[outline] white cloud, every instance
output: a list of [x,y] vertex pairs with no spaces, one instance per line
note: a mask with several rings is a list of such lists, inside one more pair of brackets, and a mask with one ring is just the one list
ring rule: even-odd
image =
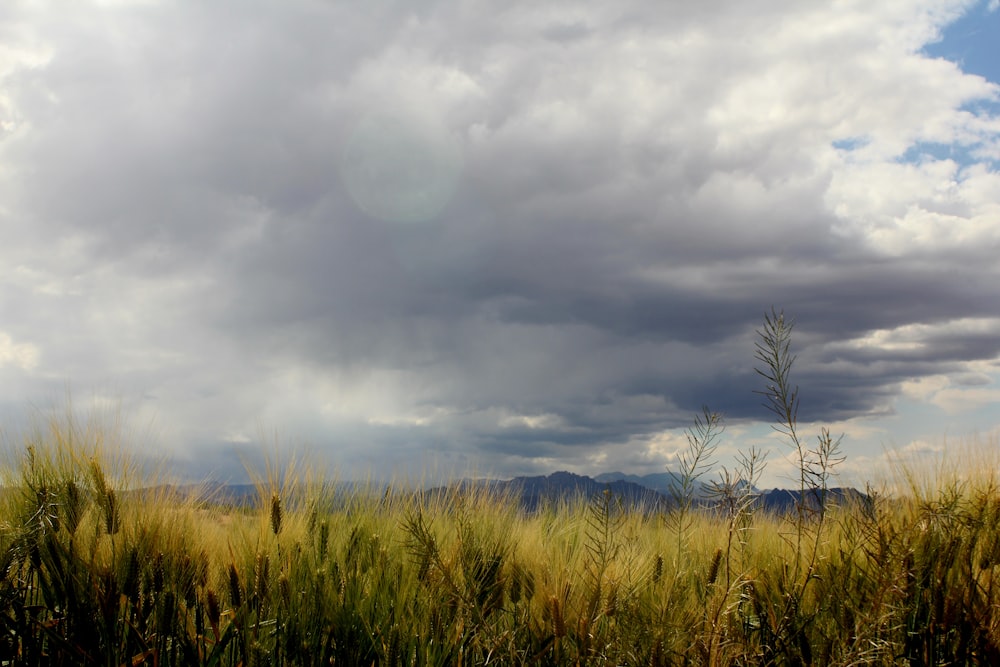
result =
[[969,388],[949,387],[936,392],[931,399],[931,403],[941,408],[949,415],[958,415],[971,412],[987,406],[1000,404],[1000,389],[992,388]]
[[33,343],[16,343],[9,334],[0,331],[0,368],[10,365],[25,371],[31,371],[37,367],[40,355],[40,349]]
[[[880,329],[868,332],[863,336],[848,340],[834,342],[827,346],[830,350],[876,350],[890,352],[915,352],[925,350],[932,351],[936,347],[949,340],[962,337],[993,338],[1000,334],[1000,317],[982,317],[959,318],[939,323],[927,324],[908,324],[888,329]],[[922,379],[929,381],[931,376]]]
[[950,382],[946,375],[934,375],[932,376],[924,376],[903,382],[900,387],[902,395],[919,401],[927,401],[931,399],[940,392],[946,389],[950,386]]
[[565,425],[564,421],[559,415],[550,414],[530,415],[509,414],[500,418],[498,423],[501,428],[517,428],[540,429],[548,429],[559,428]]

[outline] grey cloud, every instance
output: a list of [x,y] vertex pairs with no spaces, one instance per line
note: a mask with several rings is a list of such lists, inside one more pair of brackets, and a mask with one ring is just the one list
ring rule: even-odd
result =
[[[166,4],[106,11],[76,25],[43,19],[34,26],[55,48],[48,65],[20,70],[2,84],[32,126],[3,140],[3,157],[17,167],[0,184],[15,213],[3,212],[3,228],[45,275],[76,275],[86,294],[40,299],[27,287],[5,289],[4,306],[19,336],[41,339],[52,374],[100,375],[102,366],[156,395],[172,419],[200,422],[182,431],[219,449],[219,432],[263,414],[287,417],[336,458],[418,461],[425,451],[522,470],[604,448],[624,458],[623,444],[686,424],[703,403],[741,420],[767,419],[754,390],[753,332],[771,305],[783,307],[798,320],[799,382],[810,389],[803,416],[834,419],[890,412],[901,381],[923,374],[961,371],[963,362],[995,358],[1000,351],[992,332],[943,332],[917,351],[842,348],[835,343],[878,330],[996,313],[994,248],[972,248],[890,260],[836,229],[840,222],[824,198],[832,181],[830,111],[785,109],[787,124],[727,119],[737,87],[787,63],[792,56],[757,48],[802,9],[781,2],[739,3],[580,4],[374,3],[266,3],[251,10],[231,2]],[[302,415],[268,393],[301,379],[302,414],[332,399],[308,394],[313,381],[349,389],[383,370],[398,378],[398,410],[441,415],[420,424],[377,425],[364,414],[334,418]],[[843,56],[836,35],[806,49],[805,71],[823,78]],[[39,251],[44,241],[80,237],[70,269]],[[559,420],[533,427],[503,422],[503,415],[554,415]],[[69,336],[56,327],[61,312],[85,322]],[[157,361],[122,361],[126,350],[141,358],[144,342]],[[807,107],[812,96],[804,83],[795,100]],[[864,49],[868,38],[847,34],[845,41]],[[377,186],[394,183],[396,199]]]
[[979,373],[968,373],[964,374],[960,374],[952,378],[953,381],[956,385],[966,387],[985,386],[991,383],[989,376]]

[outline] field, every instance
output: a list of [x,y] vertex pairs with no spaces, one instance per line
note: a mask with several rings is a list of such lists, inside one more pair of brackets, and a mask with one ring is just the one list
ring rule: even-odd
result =
[[[466,487],[433,492],[405,488],[337,493],[332,485],[278,464],[258,474],[257,501],[243,505],[173,487],[129,464],[126,447],[98,428],[56,418],[33,431],[0,473],[0,665],[906,665],[1000,664],[1000,586],[1000,500],[994,442],[964,468],[944,464],[922,471],[899,466],[885,486],[838,505],[827,492],[839,457],[837,440],[824,431],[810,448],[800,436],[796,420],[797,392],[789,382],[788,328],[777,314],[766,321],[758,351],[768,404],[799,465],[797,504],[782,516],[760,510],[754,485],[762,463],[760,452],[747,451],[736,470],[719,472],[711,463],[721,418],[707,410],[691,430],[672,504],[659,512],[628,511],[611,492],[524,510],[513,499]],[[695,492],[711,473],[708,497]]]
[[328,488],[301,478],[261,479],[258,504],[241,508],[139,482],[123,460],[80,444],[87,439],[54,426],[48,437],[29,444],[5,480],[0,539],[0,660],[3,664],[210,665],[381,665],[970,664],[997,664],[1000,545],[1000,496],[992,473],[971,478],[955,473],[929,481],[910,474],[904,493],[841,507],[802,504],[801,511],[780,518],[756,512],[748,487],[730,483],[711,510],[681,504],[666,514],[625,513],[609,493],[524,513],[507,500],[482,493],[427,494],[400,491],[333,497]]

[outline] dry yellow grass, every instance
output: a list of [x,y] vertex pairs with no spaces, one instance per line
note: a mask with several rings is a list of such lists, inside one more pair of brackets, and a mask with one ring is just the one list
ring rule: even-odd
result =
[[16,458],[0,472],[0,664],[312,665],[613,664],[1000,664],[1000,589],[993,580],[1000,564],[1000,501],[996,439],[974,441],[923,469],[897,460],[878,494],[841,508],[801,506],[787,516],[768,516],[741,497],[726,510],[695,507],[656,514],[623,511],[610,493],[524,512],[512,499],[462,485],[444,493],[424,493],[404,484],[340,494],[309,466],[271,464],[257,476],[258,502],[235,508],[212,498],[180,493],[130,462],[124,438],[85,421],[50,419],[29,433]]

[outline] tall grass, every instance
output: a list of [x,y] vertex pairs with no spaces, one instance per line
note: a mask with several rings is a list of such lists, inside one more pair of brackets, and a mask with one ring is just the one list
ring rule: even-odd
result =
[[[663,515],[627,511],[611,492],[523,511],[513,498],[462,485],[446,493],[374,489],[344,498],[319,481],[275,467],[258,476],[258,501],[237,508],[167,486],[130,464],[113,435],[66,421],[31,435],[4,471],[0,507],[0,664],[21,665],[883,665],[1000,664],[1000,482],[981,458],[966,469],[941,464],[929,474],[900,463],[882,491],[872,488],[863,500],[835,504],[824,492],[837,456],[825,431],[810,448],[796,431],[794,391],[769,393],[783,410],[778,423],[803,466],[797,505],[788,516],[762,512],[753,489],[765,460],[759,451],[746,452],[735,469],[716,471],[709,498],[694,498],[694,481],[705,478],[720,420],[709,411],[695,423],[674,509]],[[790,387],[788,349],[777,335],[779,381]],[[774,314],[773,327],[790,326]]]
[[146,485],[122,479],[94,452],[35,442],[5,479],[0,541],[0,661],[9,664],[306,665],[611,664],[988,664],[999,659],[1000,496],[995,479],[947,475],[932,486],[924,481],[890,497],[873,491],[865,502],[827,508],[821,540],[810,539],[805,566],[793,532],[798,519],[768,515],[748,504],[748,486],[719,483],[725,502],[689,511],[686,536],[681,544],[662,516],[626,512],[611,493],[524,513],[511,500],[468,489],[446,495],[409,492],[358,494],[346,504],[319,489],[297,495],[289,485],[247,508],[232,508]]

